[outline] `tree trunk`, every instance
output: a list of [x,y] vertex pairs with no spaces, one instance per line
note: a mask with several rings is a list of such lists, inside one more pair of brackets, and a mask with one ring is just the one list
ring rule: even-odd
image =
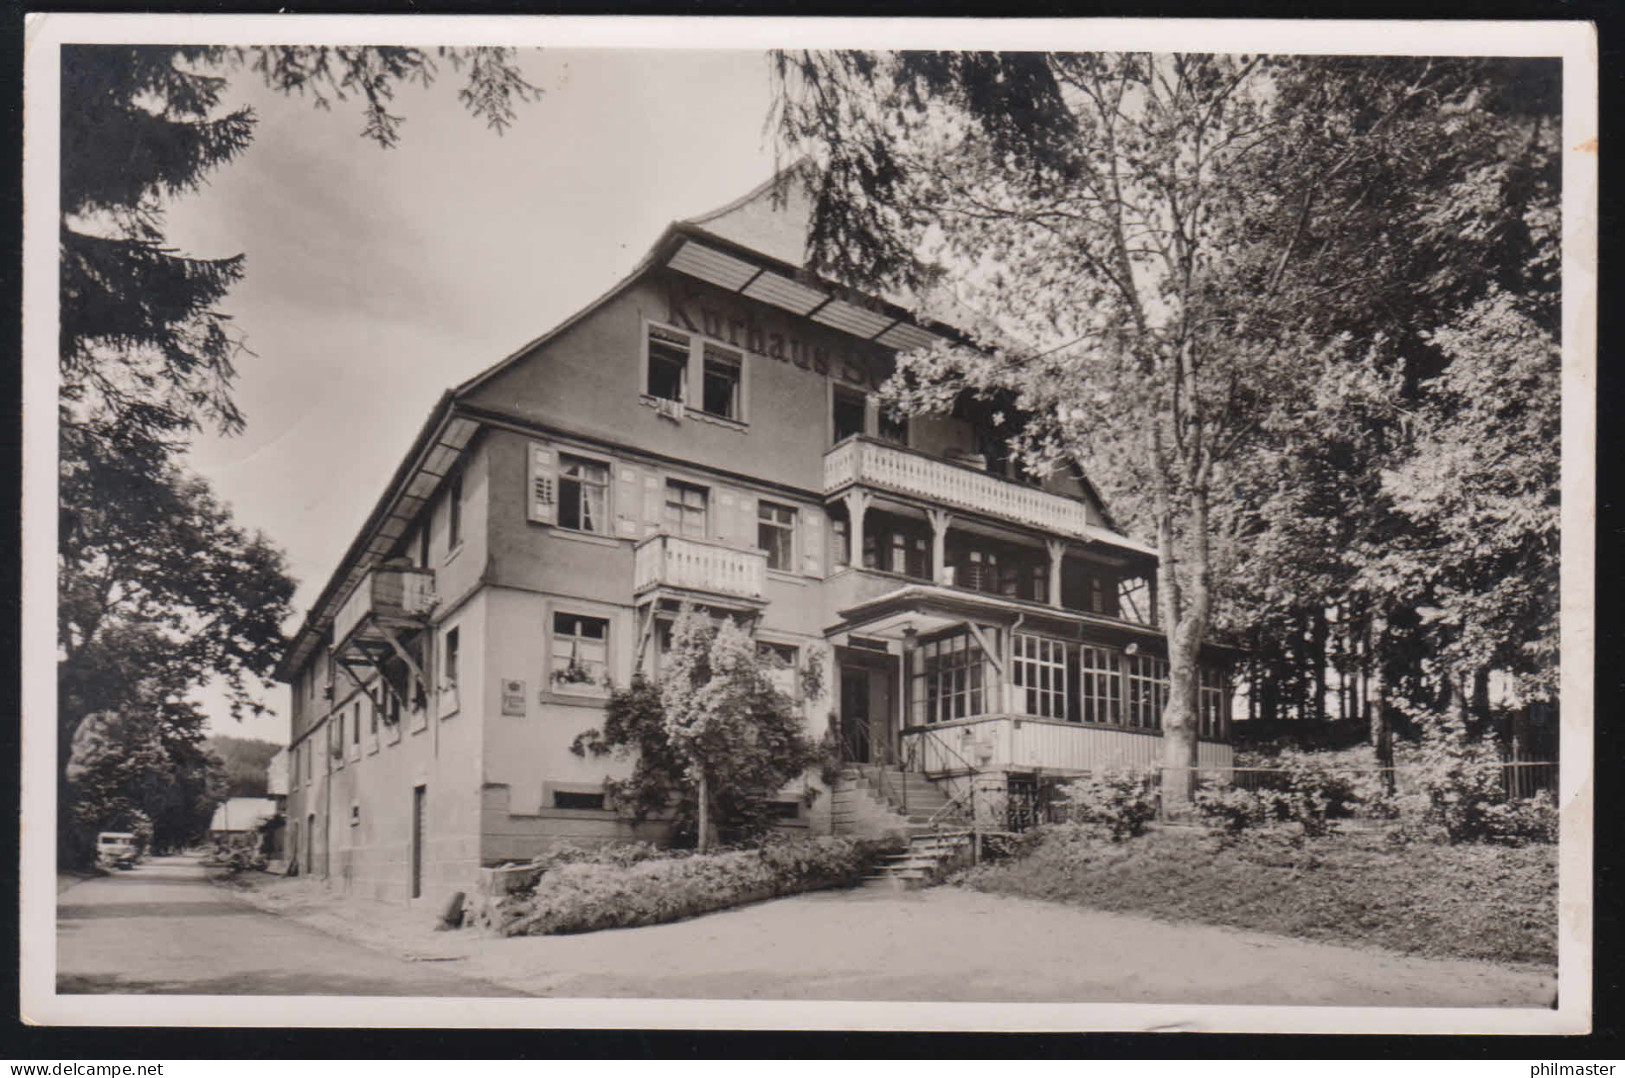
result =
[[708,778],[702,774],[699,781],[698,796],[697,849],[700,853],[707,853],[711,846],[711,815],[710,794]]
[[1310,659],[1312,666],[1312,688],[1313,696],[1310,702],[1309,717],[1318,724],[1326,721],[1325,699],[1328,626],[1323,609],[1317,609],[1312,616]]
[[1385,638],[1387,623],[1385,614],[1373,611],[1367,626],[1366,658],[1369,669],[1365,706],[1368,710],[1368,726],[1370,742],[1374,746],[1376,759],[1381,772],[1385,790],[1391,794],[1395,788],[1395,783],[1392,729],[1387,712],[1387,690],[1385,674]]

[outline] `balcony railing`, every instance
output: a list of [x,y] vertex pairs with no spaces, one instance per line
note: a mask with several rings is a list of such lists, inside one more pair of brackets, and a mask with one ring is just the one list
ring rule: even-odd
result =
[[824,458],[824,490],[827,495],[854,483],[915,497],[921,500],[1002,518],[1049,532],[1093,538],[1106,534],[1105,529],[1090,523],[1084,503],[994,476],[982,471],[860,436],[849,438],[827,452]]
[[634,569],[634,593],[639,594],[659,586],[751,599],[761,599],[766,576],[766,557],[762,552],[740,550],[705,541],[664,534],[645,539],[636,547]]
[[341,646],[368,616],[394,623],[415,621],[425,618],[432,611],[436,600],[433,570],[406,566],[372,569],[350,594],[335,616],[333,626],[334,643]]

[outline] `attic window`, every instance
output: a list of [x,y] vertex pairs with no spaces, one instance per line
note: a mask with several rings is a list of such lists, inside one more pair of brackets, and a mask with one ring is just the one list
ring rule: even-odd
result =
[[689,340],[685,335],[658,327],[649,327],[646,391],[650,397],[681,402],[685,399],[684,391],[689,353]]
[[702,408],[706,413],[735,420],[740,419],[740,392],[742,365],[741,356],[737,353],[708,344],[704,348],[703,393]]

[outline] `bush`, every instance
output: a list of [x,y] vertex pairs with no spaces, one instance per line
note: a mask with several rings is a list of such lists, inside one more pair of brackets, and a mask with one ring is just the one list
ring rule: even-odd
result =
[[1115,843],[1141,835],[1158,813],[1157,795],[1154,772],[1134,769],[1109,769],[1060,786],[1060,796],[1068,807],[1067,815],[1070,822],[1096,824],[1106,828]]
[[559,857],[537,880],[530,892],[502,899],[492,924],[506,935],[566,934],[670,922],[737,905],[795,893],[858,883],[882,845],[845,838],[822,837],[807,840],[773,839],[757,848],[702,854],[640,854],[619,858],[610,848]]
[[1380,815],[1393,814],[1378,776],[1362,779],[1357,772],[1297,750],[1287,749],[1274,758],[1265,758],[1260,765],[1275,769],[1261,774],[1254,790],[1208,782],[1199,788],[1194,801],[1199,815],[1214,828],[1231,835],[1272,823],[1296,823],[1305,836],[1322,836],[1335,830],[1335,820],[1352,817],[1362,805]]
[[1491,744],[1469,741],[1459,729],[1448,726],[1426,737],[1417,754],[1418,793],[1411,801],[1413,807],[1408,827],[1409,832],[1439,831],[1450,844],[1485,842],[1513,845],[1557,841],[1558,817],[1555,801],[1545,791],[1531,799],[1507,799],[1499,751]]

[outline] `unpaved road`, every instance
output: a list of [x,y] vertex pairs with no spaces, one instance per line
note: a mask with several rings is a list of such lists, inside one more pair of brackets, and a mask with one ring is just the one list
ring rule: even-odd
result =
[[[824,892],[765,902],[673,924],[572,936],[499,939],[468,932],[434,933],[428,913],[336,895],[314,880],[263,880],[254,902],[290,916],[262,912],[204,880],[202,870],[180,859],[162,859],[134,871],[76,885],[59,897],[59,991],[308,994],[1043,1002],[1081,1002],[1428,1007],[1548,1007],[1557,983],[1551,970],[1423,959],[1197,924],[1173,924],[1032,900],[942,888],[916,892]],[[429,963],[407,961],[409,952],[453,960]]]
[[511,996],[522,993],[457,975],[439,964],[425,965],[362,947],[298,923],[261,912],[211,884],[192,858],[173,857],[152,859],[133,870],[75,884],[57,897],[58,993],[142,993],[296,995]]
[[1167,923],[1025,899],[937,888],[913,893],[828,892],[792,897],[667,925],[570,936],[478,941],[468,950],[465,972],[546,996],[1226,1004],[1436,1007],[1549,1007],[1556,978],[1551,971],[1508,969],[1477,962],[1427,960],[1201,925]]

